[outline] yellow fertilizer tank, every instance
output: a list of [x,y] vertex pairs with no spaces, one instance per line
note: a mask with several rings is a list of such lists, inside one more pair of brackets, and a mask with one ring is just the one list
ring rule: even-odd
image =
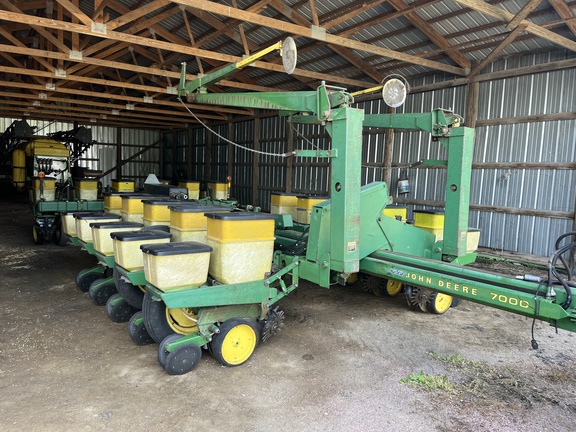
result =
[[112,192],[134,192],[135,188],[135,184],[133,180],[125,179],[113,179],[112,182]]
[[414,210],[414,226],[421,228],[436,235],[436,241],[440,241],[443,240],[444,222],[444,211],[438,210]]
[[188,199],[191,200],[195,200],[199,199],[200,189],[200,182],[194,181],[179,181],[178,186],[187,188],[188,190]]
[[12,154],[12,181],[17,190],[22,191],[26,184],[26,159],[25,151],[21,149],[15,149]]
[[187,206],[181,205],[169,207],[170,211],[170,231],[173,235],[173,242],[180,242],[193,241],[202,243],[206,243],[207,219],[204,214],[208,212],[213,213],[228,213],[232,210],[226,207],[216,206],[200,206],[193,204]]
[[298,196],[297,207],[297,213],[296,222],[303,224],[310,224],[311,214],[312,209],[314,205],[319,204],[329,199],[330,198],[319,196],[304,196],[300,195],[302,196]]
[[226,200],[228,197],[228,183],[208,182],[207,184],[210,194],[209,194],[212,199],[219,200]]
[[144,262],[144,271],[146,280],[154,286],[163,291],[183,287],[198,287],[205,283],[207,279],[210,259],[210,254],[212,248],[203,244],[195,242],[181,242],[177,243],[155,244],[146,244],[141,246]]
[[270,214],[287,214],[291,215],[293,221],[297,220],[297,211],[298,195],[289,193],[271,193],[270,210]]
[[94,247],[96,251],[106,256],[111,256],[114,254],[113,241],[110,235],[114,232],[130,231],[142,228],[143,224],[132,222],[94,222],[90,224],[92,232]]
[[468,228],[467,237],[467,245],[466,252],[469,253],[475,252],[478,248],[480,236],[480,229],[474,228]]
[[160,230],[143,229],[136,231],[112,232],[111,236],[113,240],[114,255],[115,263],[120,266],[129,271],[142,270],[144,265],[143,260],[143,255],[140,246],[146,244],[166,243],[170,242],[171,234]]
[[80,200],[96,200],[98,193],[98,179],[93,179],[83,178],[75,181],[75,188],[76,198]]
[[206,244],[212,247],[209,272],[217,281],[227,284],[233,284],[264,279],[266,273],[270,272],[274,245],[274,234],[275,216],[270,214],[242,212],[234,212],[230,213],[206,213],[207,221],[207,229]]
[[86,243],[93,243],[92,230],[89,224],[96,222],[120,222],[122,217],[118,216],[120,215],[103,213],[99,214],[76,214],[75,212],[74,217],[76,221],[76,227],[77,237],[82,241]]
[[31,202],[37,202],[42,200],[49,201],[55,201],[55,178],[45,178],[35,178],[33,181],[33,187],[31,197]]

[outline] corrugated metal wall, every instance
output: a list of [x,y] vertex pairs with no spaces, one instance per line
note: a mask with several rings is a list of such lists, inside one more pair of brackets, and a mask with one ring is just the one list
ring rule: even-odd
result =
[[[509,170],[478,169],[472,172],[471,204],[504,206],[526,209],[574,211],[575,195],[574,172],[569,170],[520,169]],[[576,120],[476,127],[474,163],[523,162],[575,162]],[[478,121],[538,114],[576,111],[576,69],[565,70],[480,83]],[[258,154],[258,195],[253,197],[254,154],[234,147],[232,151],[233,196],[243,203],[257,203],[265,209],[269,208],[270,193],[290,190],[296,193],[328,194],[329,168],[327,159],[310,158],[291,160]],[[540,255],[548,255],[557,236],[572,229],[573,220],[488,212],[471,211],[470,226],[481,228],[480,246]],[[271,117],[252,122],[231,123],[231,137],[237,144],[254,148],[254,127],[259,128],[258,143],[261,151],[280,154],[289,150],[288,136],[293,135],[293,149],[329,149],[331,140],[323,127],[311,125],[291,125],[283,118]],[[424,159],[446,159],[446,150],[426,133],[396,131],[394,136],[393,163],[408,164]],[[463,116],[466,112],[467,86],[461,86],[430,92],[409,95],[405,104],[398,112],[426,112],[439,107],[450,109]],[[409,197],[418,200],[441,201],[445,199],[446,170],[410,168],[408,172],[412,190]],[[383,164],[385,135],[380,131],[365,130],[363,138],[362,184],[384,179],[383,169],[369,164]],[[567,59],[566,53],[557,52],[529,56],[493,63],[489,72]],[[225,181],[228,161],[228,144],[213,136],[211,162],[212,180]],[[204,179],[201,148],[206,139],[203,130],[193,130],[194,162],[196,179]],[[357,104],[368,113],[386,113],[386,107],[381,100]],[[418,86],[447,80],[443,74],[416,79],[411,85]],[[397,196],[395,187],[401,168],[392,168],[391,195]],[[225,125],[215,128],[224,136],[228,136],[230,126]],[[292,177],[288,179],[287,163],[292,165]],[[414,206],[408,206],[411,217]],[[183,137],[188,132],[179,132]]]
[[[79,161],[80,166],[93,170],[98,170],[105,172],[116,165],[116,158],[117,128],[101,126],[88,126],[92,132],[92,139],[97,142],[83,154]],[[122,176],[135,180],[137,187],[141,186],[149,173],[159,174],[160,144],[138,156],[132,161],[122,166]],[[122,129],[121,137],[122,149],[122,160],[126,160],[147,146],[155,142],[160,143],[161,135],[158,131],[129,129]],[[54,132],[71,130],[75,125],[71,122],[52,122],[27,119],[30,126],[37,127],[35,134],[41,136]],[[16,119],[10,118],[0,118],[0,130],[4,131]],[[102,178],[103,186],[111,185],[111,179],[116,178],[116,170]]]
[[[574,212],[575,200],[575,178],[573,170],[529,169],[474,169],[472,176],[470,204],[501,206],[525,209]],[[474,163],[523,162],[575,162],[576,120],[565,120],[476,127]],[[480,83],[478,121],[483,120],[576,111],[576,69],[563,70]],[[472,211],[470,215],[470,225],[481,229],[480,245],[500,250],[508,250],[545,256],[552,252],[554,240],[561,234],[572,230],[573,221],[569,219],[552,218],[488,212]],[[395,133],[393,161],[404,164],[424,159],[445,159],[445,150],[437,143],[432,143],[427,133]],[[409,95],[406,104],[397,112],[425,112],[438,107],[452,108],[454,112],[464,115],[466,111],[467,87],[456,87],[437,91]],[[441,201],[445,200],[445,169],[409,169],[409,177],[412,189],[410,199]],[[562,60],[567,57],[562,53],[546,53],[493,63],[489,72]],[[365,151],[364,162],[382,162],[381,152],[384,135],[380,134],[373,138],[376,144],[372,151]],[[369,113],[386,112],[381,101],[360,104]],[[445,80],[444,76],[431,76],[419,80],[413,85],[423,85]],[[363,182],[379,176],[370,169],[363,169]],[[392,179],[398,179],[399,169],[394,169]],[[365,150],[369,147],[365,139]]]

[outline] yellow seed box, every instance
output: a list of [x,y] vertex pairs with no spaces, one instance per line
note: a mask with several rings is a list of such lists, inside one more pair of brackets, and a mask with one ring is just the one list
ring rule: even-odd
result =
[[112,182],[112,190],[115,192],[134,192],[135,188],[135,184],[133,180],[123,179],[113,179]]
[[140,246],[147,244],[151,244],[166,243],[170,242],[171,234],[163,231],[149,230],[134,231],[116,232],[111,234],[113,241],[114,255],[115,263],[120,266],[129,271],[142,270],[144,265],[143,262],[143,255]]
[[414,210],[414,226],[422,228],[434,229],[435,230],[444,228],[444,212],[435,210]]
[[103,213],[99,214],[89,214],[75,213],[74,217],[76,221],[76,232],[78,238],[86,243],[93,243],[92,230],[89,224],[97,222],[117,222],[121,221],[120,215]]
[[165,291],[176,288],[185,287],[196,287],[205,283],[207,279],[210,259],[210,254],[212,248],[200,243],[192,242],[175,242],[163,244],[147,244],[140,247],[143,253],[144,272],[146,280],[156,287]]
[[114,232],[118,232],[129,231],[141,228],[143,224],[126,222],[94,222],[90,224],[92,231],[93,242],[94,244],[94,249],[98,252],[106,256],[111,256],[114,254],[113,241],[110,235]]

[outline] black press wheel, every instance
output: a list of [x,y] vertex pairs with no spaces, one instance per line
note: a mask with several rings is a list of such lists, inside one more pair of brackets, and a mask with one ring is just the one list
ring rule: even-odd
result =
[[181,375],[189,372],[196,367],[200,360],[202,355],[200,347],[192,343],[188,343],[183,345],[179,346],[169,353],[167,355],[165,363],[165,369],[168,374],[173,375]]
[[148,332],[155,342],[159,343],[167,336],[174,333],[185,335],[196,333],[198,330],[196,323],[197,316],[193,311],[187,308],[168,309],[163,301],[153,301],[152,297],[149,291],[145,292],[142,307],[145,326]]
[[78,288],[83,292],[87,292],[94,281],[98,279],[102,278],[102,272],[96,271],[93,269],[86,269],[79,272],[76,278],[76,283]]
[[167,345],[181,338],[183,335],[175,334],[169,335],[160,342],[158,349],[158,362],[164,369],[166,365],[166,359],[169,353],[167,350]]
[[128,331],[133,341],[138,345],[145,345],[153,343],[154,341],[149,334],[146,329],[144,325],[144,321],[142,312],[138,311],[130,318],[129,322]]
[[120,323],[128,322],[130,319],[138,310],[129,305],[123,298],[120,294],[116,293],[111,296],[106,303],[106,310],[108,315],[113,322]]
[[214,335],[210,345],[210,350],[213,356],[225,366],[238,366],[246,362],[253,353],[260,337],[260,328],[254,319],[233,318],[224,322],[220,327],[220,332]]
[[115,285],[118,291],[130,305],[139,309],[142,309],[142,304],[144,296],[145,287],[137,286],[123,279],[120,274],[116,268],[114,268],[113,273]]
[[98,279],[93,282],[90,286],[88,292],[90,297],[96,305],[101,306],[105,305],[110,297],[117,292],[116,288],[113,281],[110,277],[105,279]]

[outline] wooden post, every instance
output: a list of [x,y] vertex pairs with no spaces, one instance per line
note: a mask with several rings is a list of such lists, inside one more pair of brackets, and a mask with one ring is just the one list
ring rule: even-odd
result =
[[[252,201],[253,205],[258,206],[259,204],[258,188],[260,181],[259,165],[260,157],[259,153],[255,152],[253,154],[253,168],[252,191]],[[254,128],[253,132],[254,134],[253,138],[254,150],[260,151],[260,143],[259,138],[261,125],[261,121],[258,117],[254,119]]]
[[[392,170],[391,171],[392,163],[393,146],[394,136],[394,129],[386,129],[385,134],[384,160],[383,162],[384,166],[383,168],[382,179],[387,185],[389,189],[389,194],[391,194]],[[396,109],[394,108],[388,107],[387,112],[389,114],[395,113]]]
[[479,85],[479,81],[473,81],[468,84],[468,91],[466,108],[465,119],[465,125],[471,128],[475,128],[477,119],[478,107]]

